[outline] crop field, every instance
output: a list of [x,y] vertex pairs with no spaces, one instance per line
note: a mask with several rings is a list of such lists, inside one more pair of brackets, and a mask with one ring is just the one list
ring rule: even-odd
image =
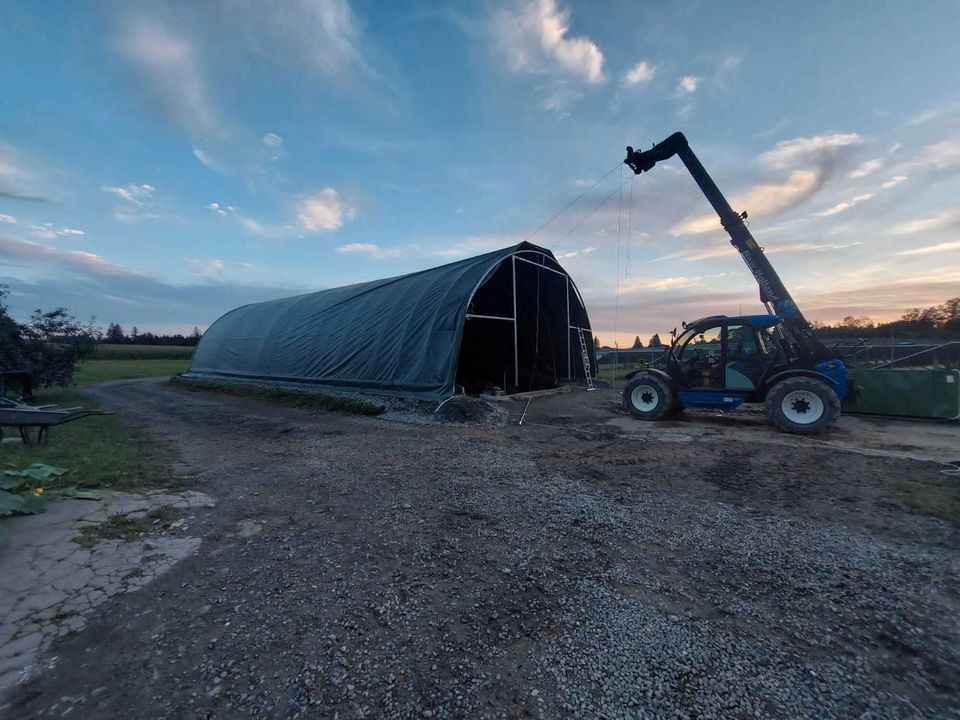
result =
[[90,358],[94,360],[189,360],[192,356],[195,347],[186,346],[142,345],[109,344],[100,344]]

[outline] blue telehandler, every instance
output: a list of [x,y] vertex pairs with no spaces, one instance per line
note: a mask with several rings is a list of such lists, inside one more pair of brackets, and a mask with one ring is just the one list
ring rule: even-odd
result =
[[730,317],[721,315],[706,317],[683,325],[683,332],[673,337],[663,368],[649,368],[630,373],[622,398],[625,409],[640,419],[655,420],[669,417],[688,407],[731,410],[744,403],[764,403],[771,421],[782,431],[807,435],[822,433],[836,421],[849,388],[844,361],[820,342],[746,226],[747,213],[735,213],[691,149],[683,133],[677,132],[645,152],[628,147],[625,162],[637,175],[652,169],[657,163],[678,155],[720,218],[720,222],[757,281],[767,314]]

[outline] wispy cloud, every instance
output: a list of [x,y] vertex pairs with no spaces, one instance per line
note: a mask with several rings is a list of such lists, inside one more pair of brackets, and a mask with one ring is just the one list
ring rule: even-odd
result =
[[0,142],[0,198],[41,202],[48,202],[50,194],[47,185],[38,168],[39,163],[26,153],[10,144]]
[[918,218],[895,225],[890,232],[895,235],[902,235],[913,234],[921,232],[932,232],[944,229],[949,227],[960,226],[960,212],[949,210],[930,216]]
[[870,200],[875,196],[874,193],[866,193],[855,196],[848,201],[843,201],[821,212],[814,214],[819,217],[830,217],[841,213],[857,205]]
[[777,168],[786,167],[798,162],[833,155],[836,150],[858,144],[862,140],[857,133],[829,133],[807,137],[800,137],[778,142],[773,149],[763,153],[760,157],[761,162]]
[[186,38],[169,27],[158,18],[141,16],[131,20],[125,28],[120,44],[121,51],[145,76],[144,88],[148,97],[184,131],[192,138],[222,138],[227,133],[224,122],[214,105],[194,47]]
[[902,175],[898,175],[892,177],[880,186],[884,189],[890,189],[903,182],[909,179],[908,176]]
[[960,241],[951,241],[897,252],[893,255],[902,256],[912,256],[925,255],[960,250]]
[[620,293],[629,294],[645,291],[655,291],[659,292],[698,286],[702,286],[702,278],[695,277],[676,276],[678,277],[652,278],[632,278],[621,281],[620,288]]
[[384,259],[397,258],[402,254],[400,248],[385,248],[375,244],[365,243],[349,243],[336,248],[337,252],[343,254],[361,254],[368,255],[377,259]]
[[81,250],[62,251],[43,244],[7,237],[0,236],[0,259],[16,264],[25,262],[34,263],[41,261],[47,264],[53,264],[68,270],[82,270],[99,274],[118,275],[133,277],[139,274],[112,263],[101,256]]
[[270,132],[263,135],[261,142],[267,150],[270,160],[273,161],[280,159],[283,155],[284,150],[283,145],[283,141],[281,137],[275,133]]
[[354,218],[357,210],[344,199],[336,189],[328,187],[316,193],[301,199],[298,206],[297,216],[302,228],[308,231],[317,232],[330,232],[339,229],[346,222]]
[[103,186],[103,191],[114,195],[130,203],[137,205],[142,205],[149,201],[153,198],[156,189],[152,185],[146,184],[131,184],[124,186]]
[[569,31],[570,12],[559,8],[555,0],[527,0],[509,9],[502,9],[494,15],[493,34],[512,71],[537,74],[558,73],[578,78],[592,84],[600,84],[607,80],[603,70],[604,56],[598,45],[589,38],[570,36]]
[[59,236],[81,236],[85,235],[85,231],[67,227],[58,227],[51,223],[44,223],[42,224],[34,224],[30,226],[29,230],[32,235],[45,239],[52,239]]
[[876,158],[867,161],[848,173],[848,178],[855,179],[866,177],[876,172],[882,168],[884,164],[884,160],[881,158]]
[[6,214],[0,214],[0,222],[11,224],[15,224],[18,222],[16,218],[10,215]]
[[[855,133],[833,133],[814,136],[794,138],[777,143],[774,148],[761,154],[758,159],[766,174],[788,173],[777,179],[758,183],[752,187],[734,196],[731,202],[734,208],[748,211],[751,217],[772,217],[798,206],[813,196],[834,174],[838,153],[859,143],[861,138]],[[720,228],[719,218],[713,213],[701,213],[683,220],[669,229],[673,235],[694,234],[709,232]]]
[[226,268],[226,264],[223,259],[215,258],[189,258],[188,261],[193,272],[203,278],[210,280],[221,280],[224,276]]
[[656,73],[656,67],[646,61],[641,61],[623,73],[620,79],[620,85],[623,87],[633,87],[646,84],[652,80]]

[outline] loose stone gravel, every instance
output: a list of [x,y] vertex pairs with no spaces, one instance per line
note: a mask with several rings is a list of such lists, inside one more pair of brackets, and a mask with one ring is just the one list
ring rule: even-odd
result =
[[190,520],[190,531],[205,539],[197,552],[138,592],[119,595],[89,615],[87,627],[57,640],[44,657],[61,660],[16,689],[4,707],[16,718],[113,718],[131,711],[144,718],[387,718],[958,717],[960,658],[958,518],[949,513],[957,491],[935,463],[843,452],[817,443],[787,442],[765,426],[732,426],[709,418],[663,424],[664,439],[625,437],[600,392],[537,402],[529,426],[429,425],[310,413],[136,383],[120,383],[100,389],[100,400],[177,443],[202,488],[218,497],[217,511]]

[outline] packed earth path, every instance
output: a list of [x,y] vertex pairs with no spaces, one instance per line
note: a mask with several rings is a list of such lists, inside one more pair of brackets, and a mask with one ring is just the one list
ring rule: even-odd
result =
[[186,487],[215,499],[215,505],[186,510],[191,535],[201,539],[195,552],[139,589],[117,595],[91,609],[82,628],[53,640],[40,671],[0,696],[0,715],[12,718],[461,717],[515,718],[958,717],[960,695],[960,477],[942,472],[960,451],[958,426],[845,419],[824,439],[777,434],[757,413],[698,414],[665,423],[642,423],[618,412],[616,393],[574,391],[532,400],[523,425],[516,424],[525,403],[506,402],[511,421],[504,425],[425,424],[388,418],[312,412],[181,388],[150,380],[107,383],[89,389],[103,405],[173,444],[195,475]]

